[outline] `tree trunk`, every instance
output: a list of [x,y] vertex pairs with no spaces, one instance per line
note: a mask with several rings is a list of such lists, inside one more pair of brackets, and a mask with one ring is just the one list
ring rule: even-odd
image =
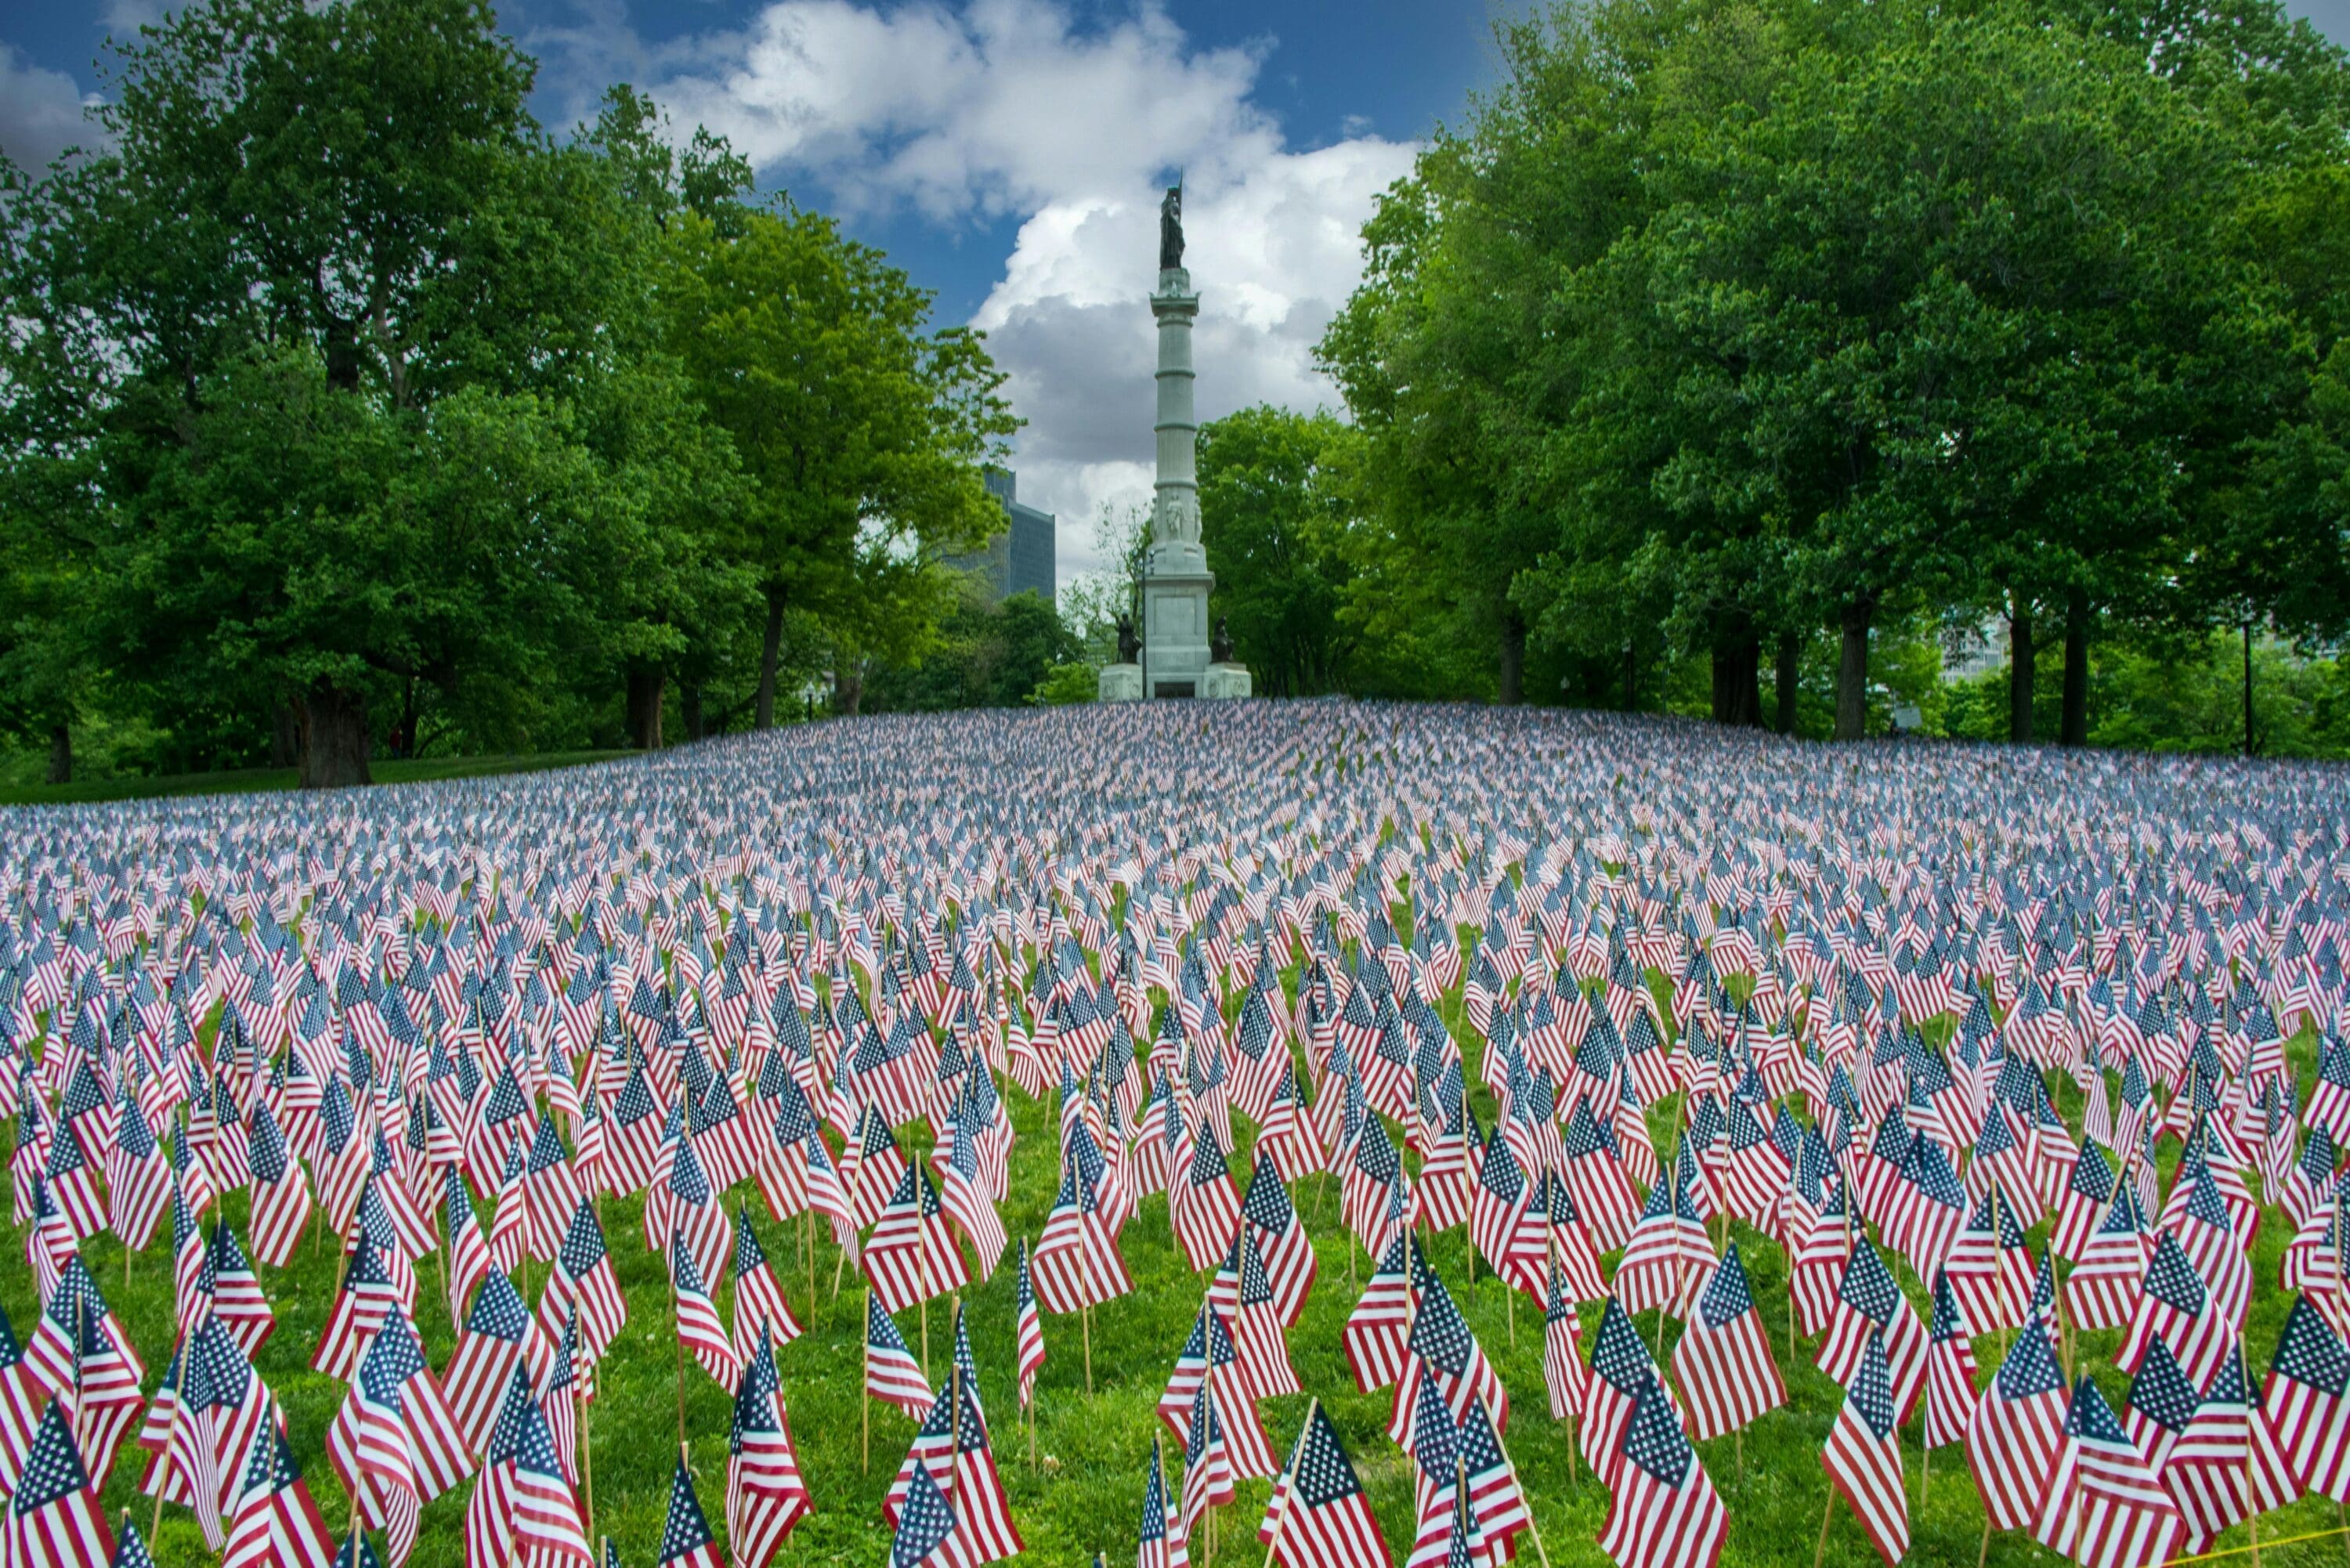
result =
[[1523,618],[1513,609],[1504,611],[1501,620],[1499,655],[1499,701],[1506,706],[1523,702],[1523,670],[1526,631]]
[[2066,611],[2065,652],[2059,742],[2067,746],[2086,745],[2086,712],[2091,611],[2086,595],[2075,589],[2068,597]]
[[1793,734],[1796,729],[1802,640],[1798,632],[1782,631],[1778,642],[1774,681],[1775,687],[1776,727],[1781,734]]
[[658,666],[648,670],[630,670],[627,676],[626,696],[628,735],[630,745],[647,751],[662,747],[662,711],[665,692],[666,672]]
[[330,788],[369,784],[370,736],[365,698],[322,681],[312,686],[303,697],[297,781],[302,788]]
[[684,685],[681,690],[682,721],[687,740],[697,741],[705,738],[705,721],[702,689],[699,683]]
[[862,659],[835,659],[834,711],[837,716],[857,716],[859,711],[863,683]]
[[2033,710],[2036,661],[2033,618],[2029,604],[2018,597],[2010,612],[2010,672],[2011,742],[2020,744],[2030,744],[2033,738]]
[[[2244,753],[2249,757],[2256,757],[2260,750],[2251,732],[2251,619],[2244,620]],[[57,732],[58,738],[64,738],[65,732]]]
[[1711,712],[1716,722],[1745,727],[1759,727],[1762,722],[1759,687],[1760,645],[1750,617],[1740,611],[1726,613],[1716,622],[1712,663]]
[[755,708],[754,727],[761,730],[773,728],[774,721],[776,680],[786,596],[780,585],[771,587],[766,590],[767,609]]
[[48,764],[45,782],[50,784],[65,784],[72,782],[73,756],[69,724],[59,722],[52,726]]
[[1871,596],[1846,606],[1841,616],[1841,648],[1835,693],[1835,739],[1843,741],[1864,739],[1866,731],[1868,671],[1869,637],[1876,600]]
[[299,713],[292,701],[281,701],[273,704],[269,765],[273,768],[294,767],[297,762],[299,747]]

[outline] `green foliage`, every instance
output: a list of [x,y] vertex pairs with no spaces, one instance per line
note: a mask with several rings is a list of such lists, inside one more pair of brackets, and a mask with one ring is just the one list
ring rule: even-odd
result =
[[2350,191],[2337,157],[2350,82],[2342,54],[2265,0],[2209,7],[1600,0],[1556,5],[1501,29],[1503,78],[1384,196],[1364,231],[1365,278],[1320,346],[1359,433],[1342,616],[1376,649],[1414,636],[1450,694],[1512,693],[1513,671],[1557,655],[1562,692],[1578,701],[1667,705],[1685,660],[1707,666],[1713,718],[1758,723],[1763,670],[1781,633],[1842,638],[1836,727],[1874,729],[1879,686],[1932,700],[1918,666],[1870,670],[1871,625],[2009,613],[2119,632],[2254,622],[2319,638],[2341,634],[2350,566],[2338,524],[2350,462],[2338,276],[2350,254]]
[[867,678],[862,706],[870,711],[918,711],[972,707],[1012,707],[1030,704],[1060,668],[1086,670],[1085,699],[1093,696],[1092,668],[1076,661],[1083,647],[1053,606],[1030,590],[991,603],[975,579],[964,576],[953,608],[940,621],[937,642],[918,662],[879,665]]
[[1328,413],[1303,415],[1259,404],[1207,424],[1199,432],[1198,470],[1204,545],[1219,580],[1211,613],[1226,618],[1238,659],[1251,668],[1259,696],[1312,696],[1334,691],[1353,650],[1336,613],[1353,574],[1345,552],[1347,504],[1333,468],[1345,429]]
[[1096,666],[1082,662],[1054,663],[1030,695],[1031,704],[1057,706],[1091,702],[1097,700],[1099,675]]
[[652,739],[672,680],[691,734],[769,711],[775,682],[842,649],[914,656],[951,597],[936,560],[996,524],[979,472],[1014,425],[976,334],[927,327],[930,296],[817,214],[745,207],[752,171],[723,140],[698,130],[681,148],[647,98],[619,86],[569,145],[556,145],[523,108],[536,67],[472,0],[204,0],[117,47],[103,152],[36,179],[0,164],[0,282],[15,329],[0,346],[0,520],[16,547],[0,570],[0,729],[34,744],[81,722],[151,729],[162,769],[293,759],[314,784],[363,779],[370,754]]

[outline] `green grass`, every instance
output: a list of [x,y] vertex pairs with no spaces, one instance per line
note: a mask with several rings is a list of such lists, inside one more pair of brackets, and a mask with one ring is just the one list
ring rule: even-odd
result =
[[[1009,1267],[966,1294],[983,1399],[1018,1526],[1035,1563],[1131,1562],[1158,1396],[1205,1291],[1171,1237],[1164,1198],[1152,1198],[1126,1230],[1122,1247],[1138,1288],[1091,1316],[1093,1392],[1087,1395],[1079,1320],[1045,1319],[1049,1359],[1039,1382],[1036,1469],[1014,1411],[1013,1289]],[[861,1304],[854,1271],[834,1296],[835,1249],[818,1239],[812,1295],[797,1219],[778,1229],[745,1184],[756,1225],[806,1334],[780,1354],[785,1402],[815,1504],[777,1560],[791,1564],[886,1563],[889,1542],[879,1503],[912,1433],[912,1422],[887,1407],[870,1410],[871,1469],[860,1465]],[[654,1563],[678,1440],[677,1365],[665,1271],[642,1243],[640,1200],[606,1201],[604,1218],[630,1317],[598,1369],[603,1397],[589,1418],[597,1532],[610,1533],[628,1564]],[[1817,1458],[1843,1394],[1812,1366],[1815,1340],[1787,1355],[1784,1254],[1767,1237],[1733,1224],[1791,1399],[1742,1435],[1699,1446],[1731,1516],[1725,1563],[1805,1568],[1819,1547],[1828,1489]],[[1435,1239],[1430,1252],[1509,1387],[1513,1413],[1506,1441],[1525,1484],[1551,1564],[1597,1564],[1608,1495],[1572,1457],[1565,1428],[1547,1419],[1539,1311],[1482,1270],[1471,1286],[1462,1231]],[[1399,1563],[1413,1535],[1412,1467],[1384,1434],[1390,1395],[1357,1391],[1339,1338],[1369,1262],[1337,1223],[1332,1179],[1315,1176],[1294,1193],[1317,1248],[1320,1274],[1289,1346],[1303,1386],[1330,1408]],[[280,1321],[257,1366],[286,1407],[296,1455],[323,1514],[339,1531],[348,1508],[321,1446],[345,1389],[306,1366],[332,1304],[334,1258],[306,1245],[286,1271],[260,1270]],[[1982,1515],[1960,1449],[1940,1450],[1923,1477],[1914,1420],[1903,1435],[1913,1532],[1909,1562],[1964,1567],[1982,1546]],[[169,1355],[172,1314],[167,1237],[137,1260],[126,1287],[120,1244],[104,1237],[86,1253],[157,1379]],[[1018,1139],[1003,1219],[1013,1236],[1038,1234],[1055,1192],[1053,1106],[1005,1085]],[[728,1396],[689,1362],[684,1374],[691,1463],[712,1528],[723,1532]],[[2248,1332],[2252,1366],[2264,1373],[2288,1303],[2274,1284],[2286,1229],[2272,1210],[2253,1252],[2257,1281]],[[1270,1489],[1260,1480],[1220,1514],[1214,1562],[1253,1567],[1264,1555],[1253,1538]],[[457,1568],[468,1486],[427,1507],[416,1556],[420,1568]],[[169,1506],[155,1554],[165,1568],[213,1563],[187,1511]],[[2338,1528],[2333,1504],[2307,1499],[2261,1521],[2268,1542]],[[444,1366],[454,1338],[437,1294],[437,1262],[422,1265],[420,1314],[429,1356]],[[1828,1518],[1825,1561],[1853,1568],[1879,1561],[1842,1504]],[[2118,1407],[2127,1383],[2111,1368],[2119,1334],[2083,1334],[2077,1350]],[[110,1511],[134,1507],[143,1531],[153,1506],[134,1493],[141,1456],[126,1448],[104,1498]],[[2262,1562],[2291,1568],[2343,1562],[2343,1539],[2268,1548]],[[1276,1449],[1286,1454],[1305,1417],[1305,1396],[1261,1407]],[[29,1270],[0,1267],[0,1301],[21,1329],[34,1312]],[[1986,1562],[2004,1568],[2054,1560],[2022,1534],[1993,1535]],[[934,1302],[929,1326],[931,1366],[944,1366],[951,1314]],[[1676,1122],[1670,1101],[1651,1113],[1660,1151]],[[1444,1010],[1472,1059],[1477,1047],[1452,998]],[[1999,1356],[1999,1335],[1976,1342],[1986,1376]],[[918,1355],[923,1345],[918,1314],[899,1320]],[[535,1300],[546,1268],[532,1264],[523,1282]],[[2306,1075],[2309,1041],[2296,1042],[2295,1064]],[[1924,1292],[1896,1262],[1914,1305]],[[227,1200],[242,1235],[245,1199]],[[1655,1314],[1640,1314],[1644,1337],[1654,1343]],[[1598,1310],[1583,1312],[1586,1351]],[[2248,1544],[2241,1527],[2217,1547]],[[1668,1358],[1679,1325],[1663,1325]],[[1242,1144],[1254,1133],[1236,1116]]]
[[[61,784],[0,784],[0,805],[75,804],[158,797],[292,790],[297,787],[297,774],[293,768],[253,768],[174,775],[118,777]],[[559,768],[639,755],[627,750],[375,761],[371,765],[372,781],[379,784],[410,784]]]

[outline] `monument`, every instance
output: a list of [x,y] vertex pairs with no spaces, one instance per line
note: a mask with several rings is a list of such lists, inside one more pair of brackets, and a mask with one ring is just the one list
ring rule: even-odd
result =
[[1197,477],[1191,327],[1200,304],[1182,263],[1181,185],[1167,189],[1160,208],[1160,248],[1157,286],[1149,301],[1158,327],[1155,496],[1149,544],[1142,565],[1139,659],[1108,667],[1101,673],[1098,693],[1102,701],[1188,697],[1247,697],[1253,690],[1248,670],[1211,648],[1210,596],[1214,582],[1201,543]]

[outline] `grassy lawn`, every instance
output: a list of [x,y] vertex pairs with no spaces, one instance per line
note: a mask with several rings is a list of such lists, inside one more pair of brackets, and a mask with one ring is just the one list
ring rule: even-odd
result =
[[[1091,1316],[1091,1394],[1078,1320],[1045,1319],[1049,1360],[1039,1380],[1036,1468],[1014,1411],[1013,1285],[1009,1263],[966,1294],[983,1400],[1018,1526],[1035,1563],[1131,1562],[1157,1398],[1205,1291],[1171,1236],[1164,1197],[1147,1199],[1122,1242],[1138,1289]],[[777,1227],[748,1184],[738,1189],[806,1334],[780,1353],[785,1400],[816,1511],[795,1530],[779,1563],[885,1563],[889,1542],[879,1509],[913,1425],[889,1407],[870,1410],[870,1469],[861,1462],[861,1298],[853,1269],[835,1294],[836,1249],[795,1220]],[[630,1318],[598,1370],[603,1397],[588,1419],[595,1529],[612,1536],[626,1564],[655,1562],[678,1438],[678,1367],[665,1271],[642,1242],[640,1199],[606,1200],[602,1213]],[[1699,1447],[1731,1515],[1725,1563],[1806,1566],[1820,1549],[1827,1485],[1817,1459],[1843,1392],[1811,1366],[1816,1341],[1788,1354],[1784,1256],[1773,1241],[1733,1224],[1791,1399],[1742,1434]],[[1456,1230],[1433,1240],[1430,1254],[1509,1386],[1513,1414],[1505,1440],[1523,1478],[1551,1564],[1596,1564],[1609,1498],[1572,1456],[1565,1428],[1547,1419],[1539,1312],[1480,1269],[1469,1283],[1465,1233]],[[1383,1434],[1391,1396],[1357,1390],[1339,1338],[1369,1263],[1337,1221],[1334,1179],[1317,1175],[1293,1194],[1317,1247],[1320,1275],[1289,1345],[1303,1386],[1325,1401],[1348,1446],[1399,1564],[1414,1533],[1411,1464]],[[329,1524],[343,1527],[348,1509],[322,1447],[345,1388],[307,1366],[333,1302],[336,1260],[307,1242],[286,1270],[259,1268],[280,1324],[257,1363],[286,1408],[298,1461]],[[1903,1435],[1916,1563],[1968,1565],[1983,1548],[1982,1513],[1960,1448],[1941,1449],[1924,1474],[1914,1420]],[[172,1302],[167,1235],[129,1266],[110,1237],[93,1241],[87,1256],[151,1367],[151,1384],[171,1355]],[[1006,1081],[1003,1091],[1019,1136],[1003,1220],[1013,1237],[1038,1235],[1055,1193],[1055,1110]],[[713,1530],[723,1531],[729,1397],[689,1362],[684,1371],[690,1462]],[[2262,1521],[2265,1563],[2313,1565],[2344,1561],[2334,1505],[2306,1499]],[[2287,1228],[2272,1210],[2253,1251],[2256,1286],[2248,1327],[2252,1366],[2263,1376],[2288,1303],[2273,1284]],[[1237,1565],[1263,1560],[1253,1538],[1270,1489],[1263,1480],[1242,1483],[1238,1503],[1220,1511],[1213,1561]],[[418,1568],[459,1568],[466,1486],[424,1510]],[[169,1506],[155,1556],[167,1568],[213,1563],[191,1514]],[[438,1295],[438,1262],[420,1269],[420,1324],[433,1365],[445,1366],[454,1335]],[[1879,1560],[1840,1502],[1827,1520],[1825,1561],[1862,1568]],[[2111,1366],[2120,1334],[2085,1334],[2074,1349],[2118,1409],[2127,1385]],[[104,1499],[111,1513],[133,1507],[143,1531],[153,1506],[135,1494],[140,1457],[126,1450]],[[24,1333],[35,1310],[29,1269],[0,1267],[0,1303]],[[1260,1407],[1276,1449],[1286,1454],[1305,1417],[1305,1395]],[[1984,1561],[2008,1568],[2054,1561],[2022,1534],[1992,1536]],[[928,1348],[933,1370],[944,1367],[951,1311],[943,1300],[931,1305]],[[1243,1185],[1255,1131],[1236,1115],[1235,1179]],[[1670,1350],[1679,1325],[1641,1314],[1642,1336]],[[1443,1007],[1476,1072],[1477,1050],[1454,996]],[[1660,1153],[1678,1121],[1670,1100],[1651,1110]],[[1977,1340],[1986,1380],[2005,1336]],[[918,1355],[924,1345],[920,1314],[899,1320]],[[1923,1289],[1897,1259],[1889,1261],[1921,1312]],[[546,1268],[526,1264],[521,1283],[535,1301]],[[247,1199],[237,1193],[226,1209],[243,1235]],[[2295,1067],[2309,1074],[2311,1041],[2294,1041]],[[915,1126],[907,1152],[920,1157],[929,1131]],[[1598,1309],[1583,1312],[1586,1354]],[[2241,1527],[2214,1546],[2249,1545]]]
[[[64,784],[0,784],[0,805],[44,805],[99,802],[152,797],[291,790],[297,787],[295,769],[255,768],[177,775],[120,777]],[[377,761],[370,765],[375,784],[400,784],[557,768],[624,758],[639,753],[623,750]]]

